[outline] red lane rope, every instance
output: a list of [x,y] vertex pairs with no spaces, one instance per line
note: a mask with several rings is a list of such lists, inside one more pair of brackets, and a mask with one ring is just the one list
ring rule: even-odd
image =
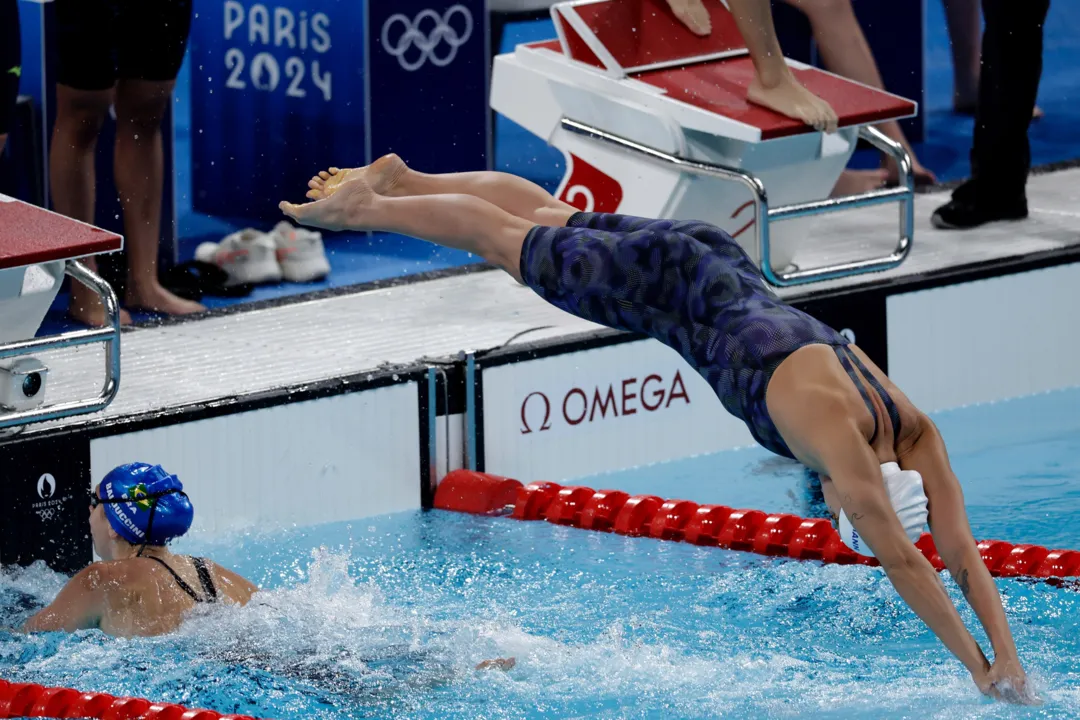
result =
[[86,693],[71,688],[47,687],[35,684],[15,683],[0,680],[0,718],[34,717],[53,718],[93,718],[101,720],[256,720],[248,716],[223,714],[207,709],[191,709],[177,705],[152,702],[143,698],[117,697],[102,693]]
[[[510,517],[521,520],[539,520],[584,529],[691,543],[769,555],[842,564],[880,565],[876,559],[857,554],[844,544],[828,519],[808,519],[789,514],[767,514],[759,510],[737,509],[719,505],[702,505],[686,500],[666,500],[650,495],[631,496],[624,492],[539,482],[523,485],[519,481],[479,472],[460,470],[449,473],[437,486],[434,508],[474,514],[491,514],[513,507]],[[986,539],[978,544],[979,552],[992,575],[1003,577],[1061,578],[1080,576],[1080,552]],[[915,544],[938,571],[945,567],[928,532]]]

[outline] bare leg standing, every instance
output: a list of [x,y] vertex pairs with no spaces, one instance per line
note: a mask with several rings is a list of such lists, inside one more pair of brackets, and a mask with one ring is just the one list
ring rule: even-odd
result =
[[[49,157],[50,169],[50,187],[54,209],[65,216],[88,223],[93,223],[96,192],[95,167],[94,161],[98,135],[112,101],[113,90],[80,90],[60,84],[56,86],[57,113]],[[70,313],[74,318],[89,325],[100,326],[105,324],[104,308],[95,292],[78,282],[71,282]],[[97,272],[96,260],[91,257],[80,260],[91,270]],[[127,311],[121,309],[121,323],[130,325],[131,319]]]
[[172,314],[190,314],[205,309],[200,304],[177,297],[162,286],[158,277],[158,253],[162,206],[164,152],[163,147],[162,122],[172,95],[173,81],[123,80],[118,83],[116,95],[117,130],[114,163],[116,184],[122,204],[129,263],[129,277],[125,303],[130,307]]

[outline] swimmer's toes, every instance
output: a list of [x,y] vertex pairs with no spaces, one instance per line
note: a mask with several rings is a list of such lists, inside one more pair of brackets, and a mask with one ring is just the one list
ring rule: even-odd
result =
[[322,199],[324,193],[319,189],[311,189],[306,193],[306,197],[315,200]]

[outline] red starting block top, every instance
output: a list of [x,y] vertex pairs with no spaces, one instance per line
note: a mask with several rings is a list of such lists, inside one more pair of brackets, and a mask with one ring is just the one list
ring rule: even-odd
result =
[[[711,17],[711,33],[706,36],[697,36],[678,20],[664,0],[578,0],[555,6],[554,17],[562,27],[569,56],[592,65],[598,59],[611,69],[629,73],[674,63],[698,62],[747,53],[745,43],[731,14],[720,0],[707,0],[706,7]],[[595,53],[606,54],[608,58],[598,58]]]
[[[811,129],[802,122],[750,102],[747,98],[747,91],[755,71],[750,57],[737,57],[717,62],[698,64],[675,69],[650,71],[632,75],[634,79],[663,89],[668,97],[758,128],[763,141],[807,132]],[[916,107],[913,102],[814,68],[792,68],[793,74],[809,90],[830,104],[836,113],[839,127],[868,124],[913,115]]]
[[0,194],[0,270],[48,262],[78,258],[120,250],[123,246],[123,238],[118,235]]
[[[552,11],[562,40],[530,44],[531,47],[559,52],[571,59],[606,71],[608,75],[643,82],[663,90],[666,97],[758,129],[762,141],[813,131],[806,124],[747,101],[747,90],[755,72],[734,19],[721,0],[705,0],[713,24],[709,37],[698,37],[674,17],[665,0],[574,0],[553,6]],[[796,65],[791,69],[802,85],[829,103],[837,114],[840,128],[868,124],[915,115],[916,103],[815,68]]]

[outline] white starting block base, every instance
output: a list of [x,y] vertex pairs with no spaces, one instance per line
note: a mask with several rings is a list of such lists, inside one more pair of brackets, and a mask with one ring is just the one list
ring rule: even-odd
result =
[[[469,274],[158,327],[134,329],[123,334],[124,379],[115,400],[100,414],[60,419],[27,428],[27,435],[61,425],[70,427],[150,413],[163,413],[325,379],[376,371],[387,364],[404,365],[502,346],[520,333],[517,344],[599,331],[599,327],[554,309],[500,271]],[[808,286],[779,289],[779,295],[791,301],[834,289],[850,289],[983,263],[1080,246],[1080,168],[1031,177],[1028,187],[1031,218],[1024,222],[992,224],[971,232],[939,231],[930,226],[929,215],[949,194],[916,195],[916,229],[919,239],[903,266],[884,273],[849,277]],[[813,263],[889,246],[894,241],[895,207],[879,206],[824,218],[810,225],[810,233],[801,251]],[[86,348],[36,354],[52,368],[52,401],[73,400],[98,391],[102,349]]]
[[[787,59],[792,76],[836,109],[839,130],[829,135],[747,100],[756,73],[732,13],[721,2],[707,2],[713,29],[708,37],[697,37],[678,21],[663,1],[567,0],[551,7],[558,39],[523,44],[494,60],[491,107],[563,152],[567,171],[556,195],[581,210],[706,221],[725,229],[741,244],[773,286],[789,286],[896,267],[906,259],[912,240],[910,160],[903,149],[871,126],[916,114],[916,103]],[[803,266],[793,261],[809,232],[810,217],[881,203],[899,204],[898,232],[884,253],[853,258],[845,263]],[[894,158],[900,169],[900,188],[878,190],[842,199],[829,196],[861,137]]]

